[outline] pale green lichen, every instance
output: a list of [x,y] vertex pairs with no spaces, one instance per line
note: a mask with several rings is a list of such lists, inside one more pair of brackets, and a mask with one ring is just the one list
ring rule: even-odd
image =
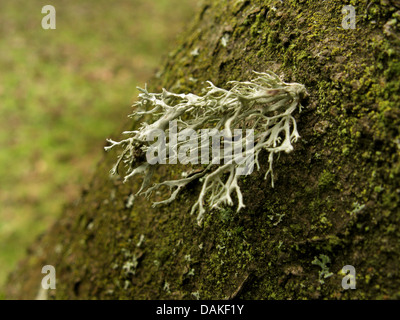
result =
[[[118,142],[108,139],[111,145],[104,148],[108,150],[116,146],[125,147],[110,173],[117,174],[122,161],[127,168],[124,182],[138,174],[144,174],[143,184],[136,195],[143,194],[148,197],[162,185],[174,190],[168,199],[153,204],[153,205],[168,204],[175,200],[180,191],[191,182],[198,179],[203,183],[198,199],[192,208],[191,213],[198,212],[197,220],[200,225],[205,212],[204,203],[207,197],[209,208],[220,208],[222,204],[233,205],[232,194],[236,193],[238,203],[237,211],[245,207],[238,181],[238,176],[251,173],[255,165],[259,169],[259,155],[262,149],[269,152],[268,160],[269,166],[265,178],[270,174],[272,187],[275,185],[272,167],[274,155],[281,152],[289,152],[293,150],[292,142],[296,142],[299,137],[295,120],[292,114],[298,107],[301,111],[300,99],[307,94],[305,87],[297,83],[285,83],[272,72],[256,73],[257,77],[250,81],[244,82],[232,81],[230,90],[217,87],[209,81],[203,97],[193,94],[176,94],[163,89],[162,93],[151,93],[144,89],[140,89],[139,100],[135,105],[140,109],[130,116],[151,115],[155,120],[150,124],[143,122],[138,130],[123,132],[131,137]],[[164,159],[169,159],[171,163],[176,163],[177,158],[181,159],[181,151],[177,152],[178,148],[183,148],[186,154],[190,150],[190,157],[185,163],[207,163],[206,167],[202,170],[177,180],[164,181],[149,187],[152,175],[157,164],[166,163]],[[232,151],[240,150],[240,161],[233,157],[219,166],[221,159],[221,151],[215,152],[214,136],[205,128],[223,132],[225,148],[226,137],[233,137],[229,144]],[[211,135],[214,143],[207,151],[207,159],[204,159],[203,150],[199,147],[190,148],[193,141],[208,142]],[[169,134],[173,131],[170,124],[175,121],[177,132],[185,132],[184,139],[172,139]],[[169,137],[169,141],[158,141],[153,146],[148,142],[159,136],[160,132]],[[149,161],[148,153],[157,154],[154,161]],[[241,133],[241,129],[246,129],[246,138]],[[212,162],[208,161],[208,155],[212,153]],[[252,137],[248,141],[248,132],[252,132]],[[220,147],[220,136],[218,136],[217,147]],[[145,152],[148,162],[142,160]],[[242,147],[246,145],[246,151],[242,154]],[[235,130],[240,128],[240,136]],[[190,137],[189,146],[186,137]]]
[[333,274],[334,273],[330,272],[328,267],[327,264],[331,262],[330,258],[327,256],[323,254],[321,254],[319,255],[319,259],[316,257],[314,257],[314,259],[312,262],[312,264],[317,265],[321,267],[321,269],[319,272],[319,282],[322,284],[324,284],[324,279],[325,279],[332,276]]

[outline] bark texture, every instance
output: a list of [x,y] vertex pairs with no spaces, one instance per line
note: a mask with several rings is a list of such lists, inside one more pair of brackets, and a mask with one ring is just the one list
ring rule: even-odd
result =
[[[302,112],[295,115],[301,137],[292,153],[281,155],[274,165],[275,188],[263,177],[268,167],[266,154],[261,158],[262,168],[241,180],[246,208],[237,214],[232,207],[207,212],[201,228],[196,223],[196,216],[188,214],[198,195],[201,183],[195,182],[180,195],[178,200],[168,206],[153,208],[148,200],[139,198],[131,208],[127,204],[130,194],[138,189],[141,179],[123,184],[121,178],[110,178],[108,173],[116,159],[117,150],[104,155],[88,188],[84,190],[78,203],[69,206],[54,226],[31,246],[26,258],[10,276],[7,291],[10,299],[34,298],[40,293],[41,269],[43,265],[55,265],[57,273],[57,289],[46,292],[48,299],[221,299],[238,297],[248,299],[400,299],[400,214],[398,205],[400,201],[400,113],[399,106],[400,80],[400,7],[398,1],[349,1],[356,9],[356,29],[342,29],[341,24],[343,18],[341,1],[210,0],[205,2],[161,70],[149,83],[149,90],[158,91],[163,87],[176,92],[193,92],[199,95],[206,79],[221,87],[231,80],[245,81],[252,78],[252,71],[272,70],[288,82],[298,82],[305,85],[310,95]],[[340,271],[347,264],[356,268],[356,290],[343,290]],[[179,175],[185,167],[176,165],[161,167],[154,176],[156,181]],[[322,267],[312,263],[316,258],[329,257],[326,267],[333,275],[323,279]],[[128,130],[138,124],[133,123],[123,129]]]

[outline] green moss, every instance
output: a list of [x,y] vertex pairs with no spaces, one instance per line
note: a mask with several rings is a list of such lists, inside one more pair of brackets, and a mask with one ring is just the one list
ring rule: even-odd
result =
[[332,173],[327,171],[328,170],[324,170],[321,174],[319,178],[318,185],[322,189],[332,185],[335,181],[335,174]]

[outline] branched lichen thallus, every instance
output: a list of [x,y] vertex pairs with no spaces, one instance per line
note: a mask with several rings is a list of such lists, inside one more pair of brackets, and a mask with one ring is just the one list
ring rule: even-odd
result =
[[[297,108],[301,111],[300,99],[307,94],[304,85],[297,83],[285,83],[273,72],[268,71],[263,73],[255,72],[256,78],[246,82],[230,81],[231,89],[219,88],[209,81],[203,95],[199,96],[192,93],[178,94],[164,90],[160,93],[149,93],[146,87],[140,90],[139,98],[135,105],[139,111],[134,112],[131,117],[147,115],[151,116],[151,123],[142,122],[137,130],[124,132],[129,138],[119,141],[107,140],[110,144],[106,150],[119,146],[123,149],[111,171],[115,175],[122,163],[128,170],[124,177],[124,183],[137,174],[144,175],[142,184],[135,196],[142,194],[148,197],[156,190],[162,186],[170,187],[171,193],[168,199],[153,203],[154,206],[170,203],[175,200],[180,191],[192,181],[199,180],[202,184],[200,194],[192,207],[191,214],[196,212],[199,225],[204,217],[206,202],[209,208],[219,208],[223,205],[233,205],[232,195],[236,194],[238,211],[245,207],[241,190],[237,179],[242,175],[251,173],[254,167],[260,168],[260,151],[265,150],[268,154],[268,167],[265,178],[270,174],[272,187],[274,187],[273,160],[276,154],[292,151],[294,142],[300,138],[293,113]],[[177,163],[178,159],[181,164],[204,164],[203,169],[191,175],[184,175],[179,179],[160,182],[150,186],[152,174],[157,165],[164,163]],[[227,153],[215,149],[219,144],[218,134],[224,138],[224,148],[241,151],[227,159]],[[199,141],[203,142],[217,134],[217,139],[210,145],[199,145]],[[243,146],[247,146],[245,152],[241,152]],[[241,129],[245,129],[246,134],[242,134]],[[152,143],[157,136],[157,143]]]

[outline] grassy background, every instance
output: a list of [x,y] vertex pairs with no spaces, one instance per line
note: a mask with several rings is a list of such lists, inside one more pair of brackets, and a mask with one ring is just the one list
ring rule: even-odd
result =
[[[112,132],[116,132],[131,111],[130,107],[137,94],[136,85],[143,86],[146,80],[155,70],[163,57],[173,46],[173,41],[193,13],[194,0],[127,0],[105,1],[60,0],[49,2],[34,0],[1,0],[0,5],[0,299],[2,295],[1,288],[8,274],[23,255],[27,247],[37,235],[48,227],[61,211],[63,204],[78,198],[82,183],[86,182],[101,154],[105,140]],[[48,3],[54,5],[57,11],[57,30],[42,30],[41,25],[42,15],[41,8]]]

